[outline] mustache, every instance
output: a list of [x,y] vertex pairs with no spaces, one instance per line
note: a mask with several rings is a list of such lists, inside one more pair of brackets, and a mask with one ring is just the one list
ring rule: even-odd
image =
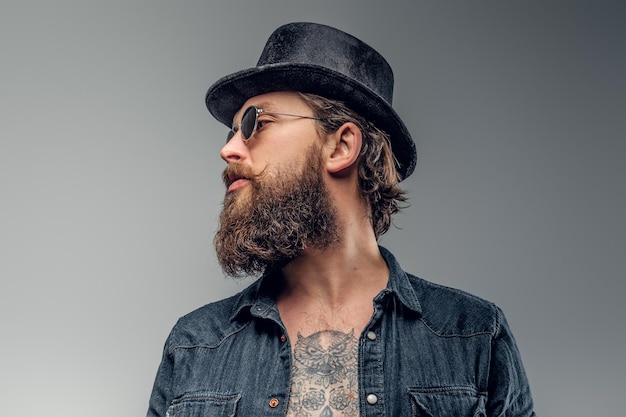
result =
[[238,164],[229,164],[224,170],[222,174],[222,180],[227,189],[233,182],[239,179],[245,179],[249,180],[253,182],[257,181],[261,176],[261,174],[256,174],[251,168]]

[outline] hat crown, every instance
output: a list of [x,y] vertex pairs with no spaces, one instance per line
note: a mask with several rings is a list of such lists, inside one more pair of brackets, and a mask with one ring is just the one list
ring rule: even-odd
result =
[[391,105],[393,97],[393,89],[394,81],[392,68],[381,54],[364,42],[347,33],[332,27],[320,24],[300,22],[287,24],[276,29],[269,38],[257,63],[257,67],[269,66],[279,64],[304,64],[322,67],[326,69],[340,73],[353,80],[358,82],[378,95]]

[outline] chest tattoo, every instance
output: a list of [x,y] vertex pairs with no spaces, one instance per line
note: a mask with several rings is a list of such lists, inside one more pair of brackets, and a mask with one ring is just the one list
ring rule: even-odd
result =
[[294,360],[292,372],[291,391],[287,416],[292,417],[339,417],[358,416],[357,352],[357,340],[354,336],[354,329],[349,333],[330,330],[324,330],[305,337],[298,333],[294,349]]

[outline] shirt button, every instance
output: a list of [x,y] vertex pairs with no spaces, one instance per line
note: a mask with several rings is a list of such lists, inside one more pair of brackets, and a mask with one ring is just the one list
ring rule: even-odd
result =
[[269,402],[269,406],[272,408],[276,408],[279,404],[279,400],[275,398],[272,398]]
[[280,337],[280,341],[283,343],[285,343],[287,340],[287,338],[285,334],[282,334]]
[[367,395],[366,399],[369,405],[375,405],[378,401],[378,400],[377,396],[373,394],[368,394],[370,395]]
[[368,331],[366,335],[367,338],[372,341],[376,340],[377,337],[375,332],[371,331]]

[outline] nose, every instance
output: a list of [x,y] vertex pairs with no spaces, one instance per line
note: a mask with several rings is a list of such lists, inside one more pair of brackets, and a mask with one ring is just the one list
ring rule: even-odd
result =
[[235,162],[240,162],[246,158],[248,152],[248,148],[240,136],[241,132],[238,131],[226,144],[221,150],[220,153],[221,158],[228,163]]

